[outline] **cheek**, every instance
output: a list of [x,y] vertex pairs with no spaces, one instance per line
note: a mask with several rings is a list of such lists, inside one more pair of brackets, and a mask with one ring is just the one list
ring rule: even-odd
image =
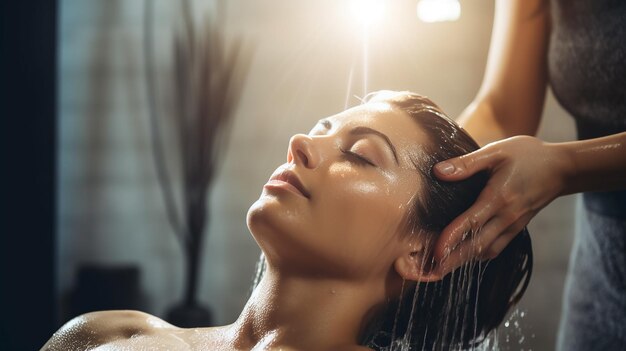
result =
[[403,174],[389,173],[382,173],[366,168],[357,168],[348,166],[341,164],[330,166],[328,185],[328,192],[341,202],[341,198],[348,201],[357,200],[370,201],[371,206],[378,204],[383,207],[387,207],[393,204],[400,206],[404,206],[410,199],[415,187],[410,178]]
[[338,182],[332,186],[333,194],[324,200],[316,210],[313,217],[323,219],[315,222],[320,236],[319,240],[332,244],[327,252],[336,266],[350,274],[367,276],[382,274],[387,271],[395,258],[395,243],[398,239],[398,229],[403,222],[405,211],[405,206],[392,196],[393,189],[374,181],[358,180]]
[[318,213],[315,217],[333,219],[329,221],[323,221],[326,230],[345,236],[352,234],[362,236],[366,234],[369,238],[373,235],[382,236],[396,232],[398,226],[404,218],[406,197],[407,192],[404,185],[392,175],[381,175],[375,171],[339,165],[330,167],[328,186],[325,197],[321,200],[316,209]]

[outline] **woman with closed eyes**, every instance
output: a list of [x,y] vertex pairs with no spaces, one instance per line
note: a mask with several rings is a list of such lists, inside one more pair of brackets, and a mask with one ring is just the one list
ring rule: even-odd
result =
[[42,349],[46,350],[101,349],[274,350],[353,350],[388,349],[400,344],[411,345],[414,349],[445,350],[476,345],[501,322],[509,308],[519,300],[530,278],[532,255],[528,233],[524,229],[497,258],[491,259],[488,254],[445,275],[432,266],[432,249],[441,230],[453,219],[469,207],[485,185],[486,175],[480,173],[462,182],[448,183],[437,180],[430,169],[437,162],[476,150],[477,144],[431,101],[414,93],[385,91],[374,94],[363,104],[319,121],[308,134],[296,134],[289,142],[286,162],[271,175],[259,198],[248,211],[247,222],[251,233],[264,254],[263,270],[258,283],[240,316],[233,324],[221,327],[182,329],[142,312],[130,311],[110,311],[91,313],[75,318],[60,329]]

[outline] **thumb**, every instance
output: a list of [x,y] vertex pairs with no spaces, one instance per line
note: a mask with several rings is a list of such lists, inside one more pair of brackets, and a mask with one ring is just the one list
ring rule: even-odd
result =
[[484,169],[491,168],[491,164],[495,162],[495,156],[487,150],[483,149],[479,149],[471,153],[444,161],[437,163],[433,168],[434,173],[438,179],[449,181],[455,181],[467,178]]

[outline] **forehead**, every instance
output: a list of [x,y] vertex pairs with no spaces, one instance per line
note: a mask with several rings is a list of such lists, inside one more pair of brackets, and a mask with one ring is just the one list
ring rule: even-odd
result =
[[329,121],[333,129],[338,130],[360,126],[365,126],[376,130],[386,135],[398,149],[413,148],[427,141],[427,137],[423,130],[413,118],[398,108],[393,108],[390,104],[382,102],[376,102],[374,103],[369,103],[354,107],[336,115],[323,119]]

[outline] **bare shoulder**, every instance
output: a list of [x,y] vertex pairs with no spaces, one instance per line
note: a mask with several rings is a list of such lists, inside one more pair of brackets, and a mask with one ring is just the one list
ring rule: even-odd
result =
[[176,329],[174,326],[152,315],[138,311],[123,310],[119,311],[105,311],[88,313],[77,317],[71,320],[61,327],[42,348],[42,350],[50,351],[63,350],[89,350],[115,341],[128,339],[139,336],[151,334],[159,330]]

